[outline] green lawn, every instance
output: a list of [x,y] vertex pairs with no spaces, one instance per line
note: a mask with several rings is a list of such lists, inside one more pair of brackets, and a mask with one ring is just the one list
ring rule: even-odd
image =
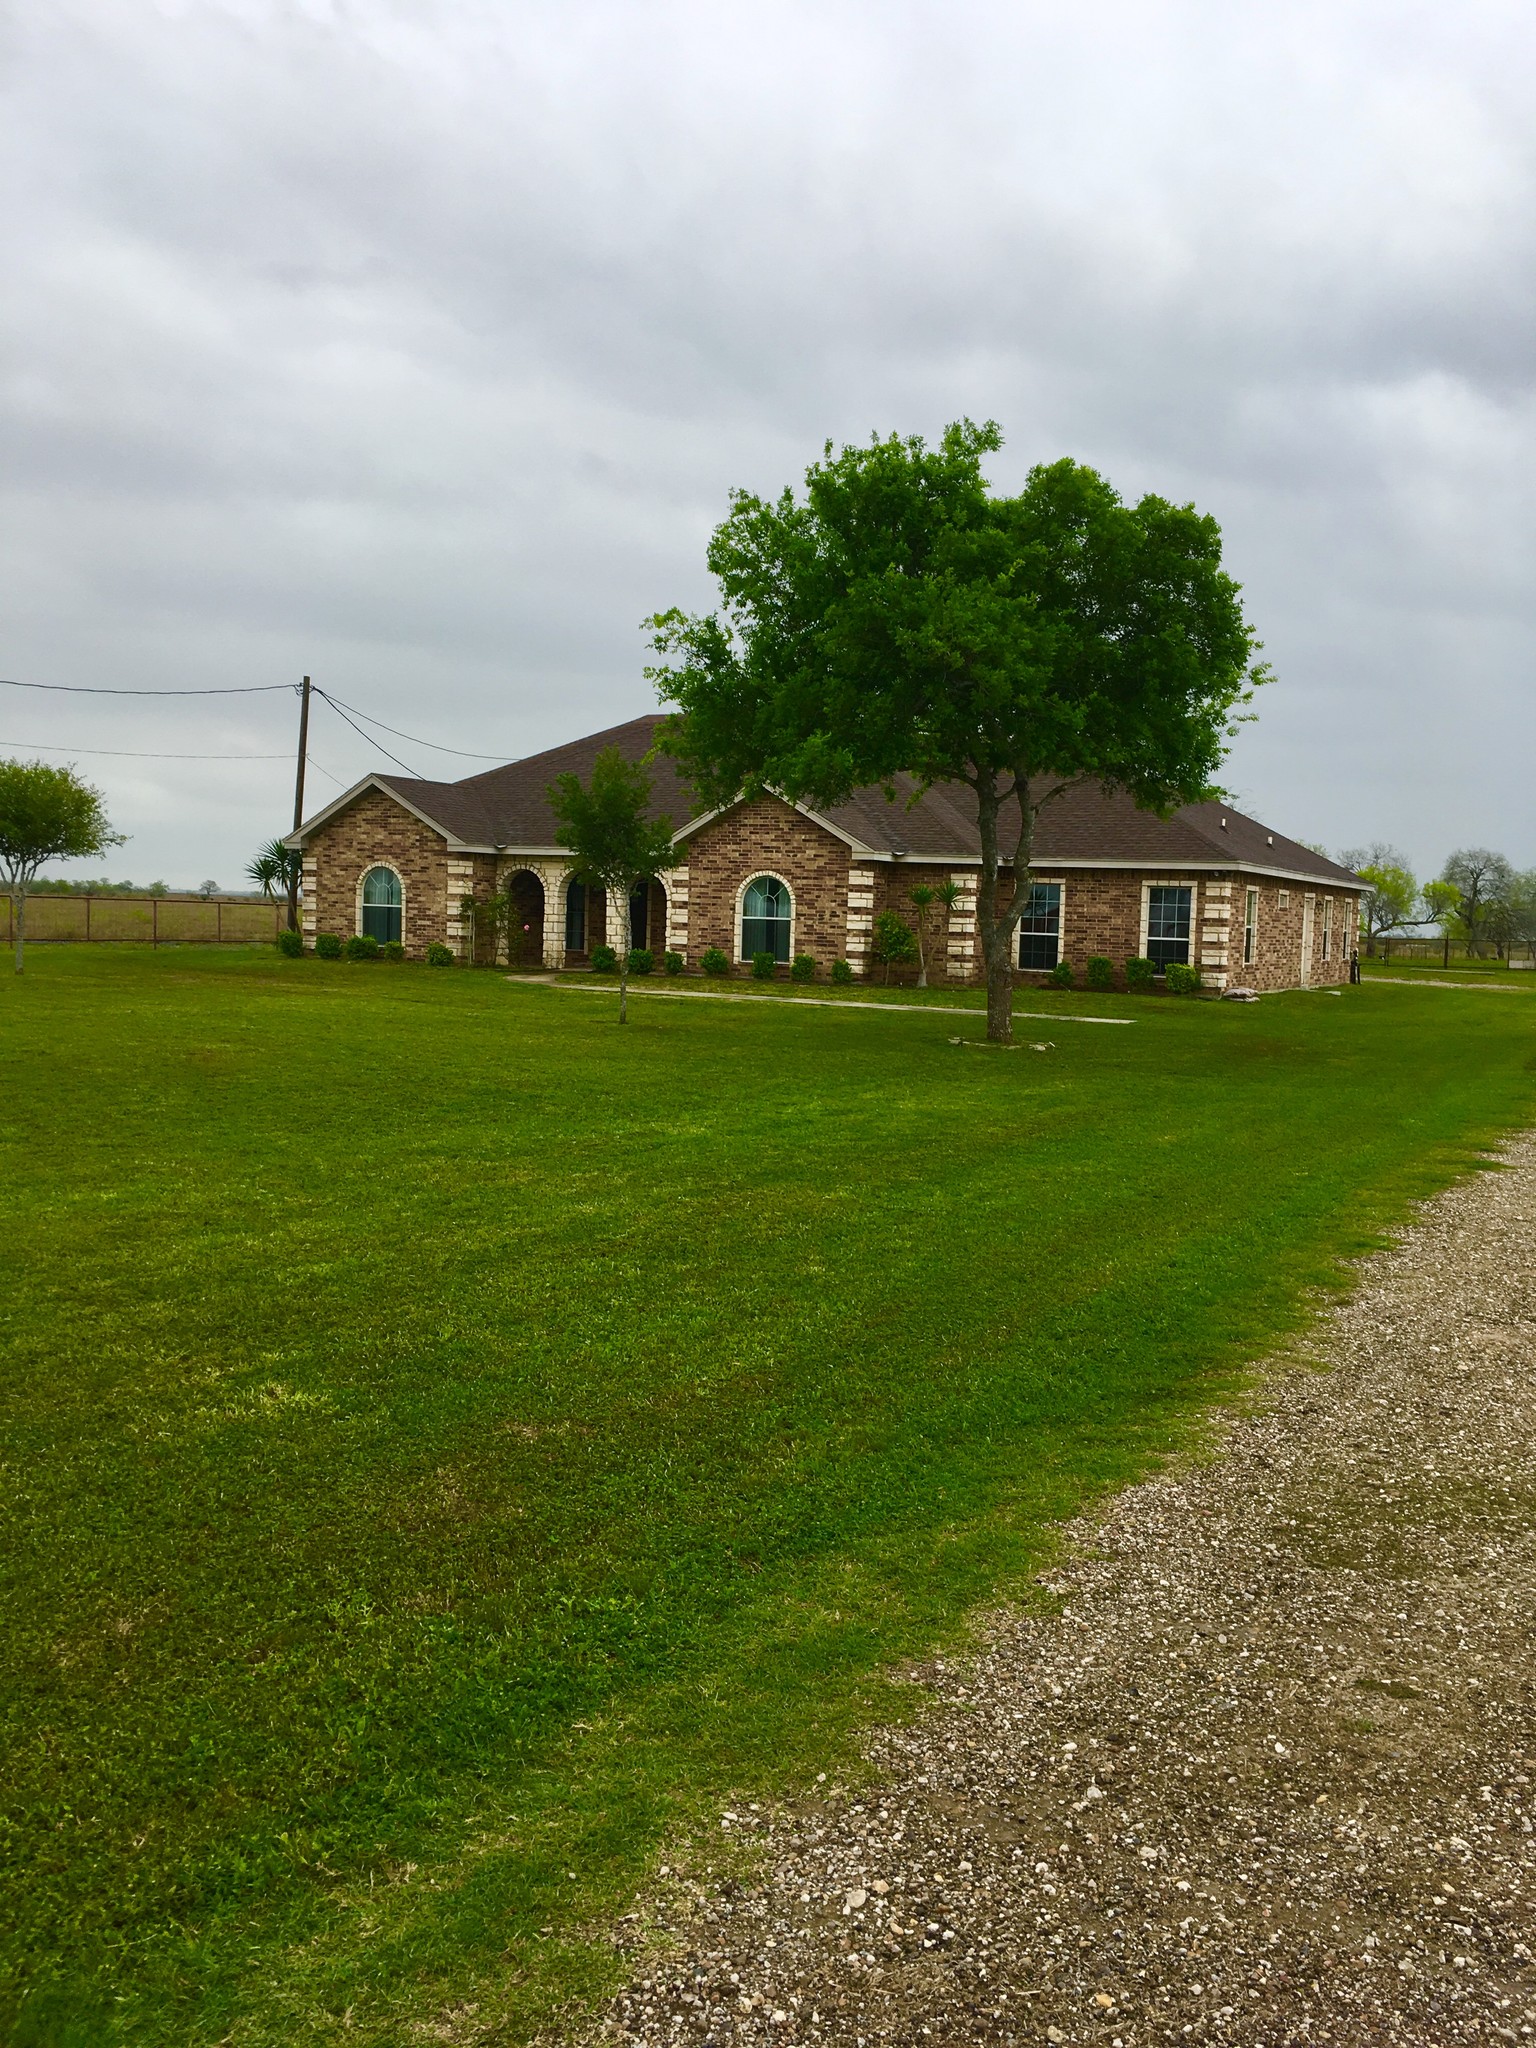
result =
[[1055,1517],[1146,1468],[1389,1220],[1532,1111],[1536,1011],[1476,994],[1378,987],[1237,1005],[1028,994],[1023,1008],[1134,1017],[1134,1028],[1029,1023],[1048,1054],[954,1047],[955,1016],[637,998],[622,1033],[609,1000],[462,972],[280,961],[274,954],[38,949],[0,995],[6,1395],[2,2037],[16,2043],[303,2043],[521,2039],[565,1997],[602,1989],[616,1962],[581,1933],[626,1904],[660,1847],[722,1801],[791,1786],[849,1756],[858,1725],[911,1707],[881,1671],[957,1630],[968,1607],[1038,1570]]

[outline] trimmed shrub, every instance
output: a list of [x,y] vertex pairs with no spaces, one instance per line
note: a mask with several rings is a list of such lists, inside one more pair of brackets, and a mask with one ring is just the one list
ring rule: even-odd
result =
[[649,976],[654,970],[654,955],[650,948],[632,948],[628,955],[628,971],[631,976]]
[[592,948],[589,955],[589,967],[592,972],[600,974],[616,973],[618,965],[617,953],[607,945],[599,945]]
[[1086,984],[1089,989],[1099,991],[1112,991],[1115,986],[1115,972],[1113,963],[1107,956],[1091,956],[1086,963]]
[[403,942],[398,940],[391,940],[383,943],[380,949],[380,957],[390,962],[403,962],[406,956]]
[[815,961],[813,956],[802,954],[795,956],[791,966],[791,980],[798,983],[812,982],[815,977]]
[[753,978],[760,980],[770,980],[774,978],[776,963],[775,956],[770,952],[760,951],[753,954],[751,966]]
[[1047,979],[1048,985],[1061,989],[1071,989],[1074,985],[1074,972],[1070,963],[1064,959],[1060,959],[1050,971]]
[[277,932],[275,941],[276,947],[282,957],[293,958],[302,957],[304,950],[303,936],[300,931],[285,928]]
[[703,953],[700,964],[704,975],[715,977],[727,976],[731,971],[726,954],[718,948],[709,948]]
[[667,951],[663,957],[664,972],[669,976],[681,976],[685,970],[684,955],[674,951]]
[[831,978],[834,984],[845,985],[853,982],[854,976],[850,963],[845,959],[835,959],[832,964],[831,973]]
[[1154,991],[1157,971],[1154,963],[1148,958],[1137,956],[1127,959],[1125,965],[1126,988],[1133,993],[1150,993]]
[[1165,971],[1165,986],[1171,995],[1194,995],[1201,987],[1201,978],[1198,968],[1178,962],[1170,962]]
[[455,965],[455,957],[453,951],[443,942],[433,942],[428,945],[425,955],[425,963],[430,967],[450,968]]
[[353,962],[378,960],[380,952],[379,941],[370,935],[354,934],[347,939],[343,949],[346,959]]
[[340,959],[342,952],[342,943],[339,935],[332,933],[319,933],[316,938],[314,950],[317,957],[328,960]]
[[885,967],[885,981],[889,983],[891,969],[915,963],[919,957],[917,934],[896,911],[887,909],[877,914],[872,925],[871,955]]

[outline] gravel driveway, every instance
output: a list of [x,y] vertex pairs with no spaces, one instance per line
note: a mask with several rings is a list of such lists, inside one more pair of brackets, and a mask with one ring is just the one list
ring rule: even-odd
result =
[[[640,1973],[594,2027],[595,2042],[835,2044],[1000,2042],[1424,2044],[1536,2040],[1536,1853],[1530,1778],[1536,1773],[1536,1139],[1508,1150],[1506,1171],[1481,1173],[1431,1202],[1399,1245],[1367,1262],[1353,1300],[1327,1317],[1306,1346],[1331,1372],[1278,1367],[1253,1412],[1223,1424],[1218,1455],[1133,1488],[1071,1530],[1053,1615],[997,1617],[977,1658],[921,1671],[937,1702],[919,1724],[871,1739],[872,1783],[815,1786],[798,1806],[722,1815],[723,1834],[760,1843],[759,1876],[748,1886],[668,1876],[614,1939],[634,1946]],[[706,1870],[708,1847],[688,1852],[687,1868]]]

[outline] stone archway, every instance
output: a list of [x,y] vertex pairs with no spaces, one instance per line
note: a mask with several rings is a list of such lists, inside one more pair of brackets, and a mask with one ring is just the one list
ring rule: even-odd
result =
[[509,902],[508,935],[508,959],[513,968],[537,969],[544,964],[544,935],[546,894],[543,879],[531,869],[519,869],[506,874],[503,887]]

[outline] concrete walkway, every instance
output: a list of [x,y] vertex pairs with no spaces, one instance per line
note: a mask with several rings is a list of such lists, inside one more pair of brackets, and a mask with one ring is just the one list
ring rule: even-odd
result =
[[[743,1003],[769,1003],[787,1007],[819,1007],[840,1011],[881,1011],[898,1014],[941,1014],[954,1017],[985,1016],[985,1011],[968,1006],[915,1003],[895,1004],[862,998],[832,999],[796,996],[783,997],[711,990],[680,991],[640,987],[631,982],[628,993],[632,997],[690,1001],[713,1000]],[[526,985],[550,987],[573,993],[617,994],[616,982],[554,981],[542,976],[506,975],[505,979]],[[1132,1025],[1136,1019],[1098,1017],[1080,1014],[1031,1012],[1015,1009],[1013,1016],[1050,1021],[1108,1025]]]

